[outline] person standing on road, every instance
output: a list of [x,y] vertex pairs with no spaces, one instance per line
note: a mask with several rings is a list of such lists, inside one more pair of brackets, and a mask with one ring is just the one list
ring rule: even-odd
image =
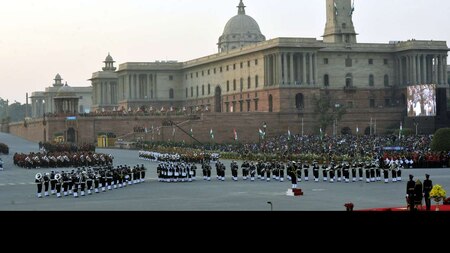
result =
[[415,207],[414,209],[415,191],[414,192],[415,187],[415,183],[413,179],[413,175],[409,175],[409,179],[410,179],[407,183],[406,192],[406,196],[410,210],[410,211],[414,211]]
[[429,174],[425,174],[426,178],[424,181],[423,186],[423,194],[425,199],[426,209],[428,211],[430,210],[431,206],[430,195],[430,191],[431,191],[433,187],[432,180],[428,179],[430,178],[430,175]]

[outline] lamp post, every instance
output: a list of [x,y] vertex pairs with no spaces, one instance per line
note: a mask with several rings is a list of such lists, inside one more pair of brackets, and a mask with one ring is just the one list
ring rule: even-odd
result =
[[417,137],[418,133],[418,127],[419,123],[418,122],[414,122],[415,128],[415,134]]
[[270,202],[267,202],[267,204],[270,204],[271,210],[272,212],[273,210],[273,206],[272,202],[268,201]]

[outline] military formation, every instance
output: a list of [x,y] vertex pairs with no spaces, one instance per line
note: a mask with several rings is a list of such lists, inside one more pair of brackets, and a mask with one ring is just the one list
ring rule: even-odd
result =
[[35,181],[37,188],[37,198],[48,197],[55,194],[57,198],[71,196],[77,198],[80,196],[92,195],[94,193],[106,192],[108,190],[118,189],[144,182],[146,169],[143,164],[132,167],[120,165],[114,168],[112,165],[107,166],[80,168],[69,171],[52,171],[49,173],[37,173],[35,176]]
[[31,169],[42,168],[52,168],[81,167],[108,166],[113,164],[113,156],[110,154],[105,154],[90,152],[43,152],[33,153],[35,152],[29,154],[15,153],[13,159],[14,164],[20,167],[25,168]]

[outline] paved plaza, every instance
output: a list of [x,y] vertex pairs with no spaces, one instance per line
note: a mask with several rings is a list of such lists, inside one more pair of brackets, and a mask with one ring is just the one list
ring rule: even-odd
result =
[[[0,210],[42,210],[51,211],[56,210],[75,211],[79,210],[124,211],[260,211],[268,211],[272,207],[266,202],[271,202],[275,211],[345,211],[344,203],[353,202],[355,206],[355,210],[372,208],[405,206],[406,180],[409,174],[413,174],[417,178],[423,180],[426,173],[430,174],[434,184],[440,184],[449,192],[450,180],[450,169],[417,169],[403,170],[403,182],[386,184],[382,182],[368,184],[364,182],[350,183],[316,183],[312,181],[299,183],[298,187],[303,190],[305,196],[297,197],[286,196],[286,191],[291,185],[289,181],[282,182],[242,181],[241,176],[241,169],[239,169],[240,178],[238,182],[232,181],[229,166],[231,161],[223,161],[227,167],[226,182],[217,181],[213,170],[213,176],[211,182],[204,181],[197,176],[197,181],[188,183],[163,183],[156,181],[156,162],[145,161],[138,159],[138,151],[101,149],[96,152],[109,153],[115,157],[114,165],[130,165],[143,164],[147,167],[146,182],[120,189],[78,198],[64,197],[59,199],[54,196],[40,199],[36,198],[36,187],[34,183],[34,177],[37,172],[49,172],[53,169],[26,169],[13,166],[12,159],[15,152],[22,152],[26,153],[38,151],[38,144],[24,140],[8,134],[0,133],[0,141],[10,146],[10,155],[0,155],[4,162],[4,171],[0,171]],[[197,174],[201,174],[201,170],[197,169]]]

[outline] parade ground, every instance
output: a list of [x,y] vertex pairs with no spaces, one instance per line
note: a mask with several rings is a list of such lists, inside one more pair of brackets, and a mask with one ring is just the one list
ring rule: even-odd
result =
[[354,210],[365,210],[374,208],[406,206],[406,182],[409,174],[414,175],[414,179],[425,180],[425,174],[430,174],[433,184],[441,184],[449,193],[450,189],[450,169],[404,169],[402,175],[404,181],[395,183],[390,182],[386,184],[382,182],[368,183],[363,182],[349,183],[338,182],[334,183],[322,182],[315,183],[310,177],[309,182],[299,182],[297,186],[303,190],[304,195],[299,197],[286,196],[286,192],[291,186],[290,181],[279,182],[272,180],[271,182],[259,181],[251,182],[242,180],[242,170],[239,168],[239,181],[235,182],[231,180],[230,161],[223,161],[227,168],[226,173],[226,180],[223,182],[216,180],[214,168],[211,182],[203,181],[199,164],[195,182],[177,183],[162,183],[157,180],[156,168],[158,163],[138,159],[138,150],[97,149],[97,152],[112,154],[114,158],[114,166],[121,165],[127,165],[131,166],[143,164],[147,168],[146,179],[144,183],[133,185],[123,188],[77,198],[72,196],[59,198],[53,196],[41,198],[36,198],[36,186],[34,182],[35,174],[39,172],[43,173],[52,171],[70,170],[74,168],[54,169],[26,169],[13,166],[13,156],[15,152],[39,152],[38,144],[24,140],[8,134],[0,133],[0,141],[8,145],[10,149],[10,155],[0,155],[4,162],[4,170],[0,172],[0,210],[14,211],[29,210],[56,211],[60,210],[67,211],[271,211],[338,211],[345,211],[344,204],[350,202],[354,203]]

